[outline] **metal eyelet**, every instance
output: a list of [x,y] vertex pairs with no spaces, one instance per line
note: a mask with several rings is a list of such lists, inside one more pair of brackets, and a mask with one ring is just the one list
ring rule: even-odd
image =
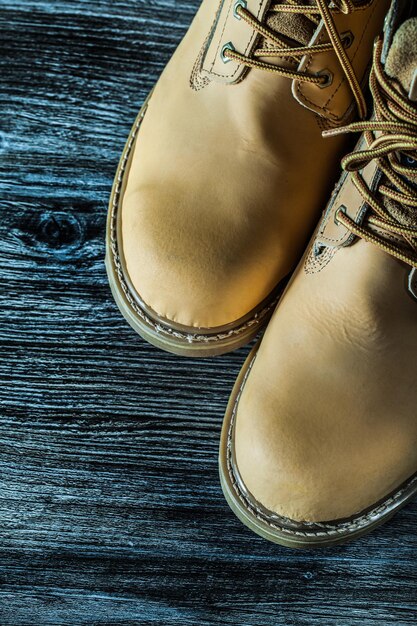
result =
[[234,52],[235,48],[232,43],[233,42],[227,42],[222,48],[220,54],[223,63],[227,63],[231,61],[232,59],[228,57],[224,54],[226,50],[230,50]]
[[337,226],[341,225],[340,220],[339,222],[338,218],[339,213],[345,214],[346,212],[346,208],[344,205],[340,205],[336,210],[334,214],[334,222]]
[[400,160],[401,164],[402,165],[407,168],[413,169],[417,169],[417,160],[413,158],[407,154],[404,154]]
[[333,80],[333,75],[329,70],[325,69],[316,74],[317,76],[322,77],[323,77],[323,82],[322,82],[317,85],[321,88],[326,88],[330,86],[332,84]]
[[233,14],[236,19],[240,20],[242,19],[238,12],[237,11],[238,8],[241,7],[244,9],[248,8],[247,7],[247,1],[245,0],[236,0],[233,9]]
[[412,268],[408,276],[408,288],[409,292],[414,299],[415,300],[417,300],[417,270],[416,268]]
[[344,48],[346,49],[350,48],[353,43],[354,39],[354,35],[351,31],[347,31],[343,33],[342,32],[341,38],[344,44]]

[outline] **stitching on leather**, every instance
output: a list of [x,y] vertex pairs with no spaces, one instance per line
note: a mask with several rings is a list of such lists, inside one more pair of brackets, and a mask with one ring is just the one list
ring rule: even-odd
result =
[[173,329],[162,322],[155,322],[138,304],[132,295],[125,279],[118,251],[117,240],[117,214],[119,207],[120,195],[123,177],[133,144],[134,146],[135,139],[146,112],[146,106],[142,113],[138,118],[129,136],[123,160],[118,170],[117,179],[117,184],[113,195],[113,199],[110,216],[110,239],[114,265],[120,286],[130,306],[140,317],[145,322],[153,328],[158,333],[165,334],[188,343],[207,343],[220,341],[241,334],[251,327],[259,324],[277,304],[280,294],[273,298],[273,300],[246,322],[228,331],[211,335],[192,333],[186,333]]
[[[328,242],[337,244],[346,237],[346,233],[335,239],[325,234],[326,227],[329,222],[331,217],[335,215],[335,209],[337,198],[341,195],[348,183],[354,184],[351,181],[351,174],[346,171],[344,179],[342,184],[339,183],[336,187],[326,211],[324,215],[317,235]],[[355,220],[363,210],[366,203],[362,201],[355,215]],[[371,180],[371,185],[372,185],[378,172],[377,167]],[[357,145],[358,150],[362,148],[362,141],[359,141]]]
[[[317,234],[314,241],[316,241],[319,236],[323,236],[326,227],[329,221],[331,216],[335,214],[334,208],[337,198],[340,194],[350,174],[342,172],[341,176],[338,181],[331,195],[328,205],[327,205],[320,222]],[[341,180],[343,176],[345,177],[342,184]]]
[[314,274],[319,272],[327,266],[333,258],[338,250],[338,248],[332,248],[327,246],[317,257],[314,252],[314,245],[313,245],[304,263],[304,267],[306,274]]
[[[376,10],[376,6],[377,6],[376,2],[375,2],[372,10],[367,21],[364,26],[361,37],[359,41],[359,44],[356,51],[352,57],[351,63],[353,63],[360,50],[362,42],[364,38],[370,22]],[[346,78],[344,75],[339,85],[332,95],[325,104],[326,109],[329,104],[334,98],[340,89],[346,82]]]
[[[346,82],[345,78],[342,78],[337,88],[322,107],[305,95],[302,90],[304,87],[303,83],[297,82],[297,93],[302,101],[313,106],[315,111],[324,111],[333,121],[338,121],[344,117],[342,116],[338,116],[330,111],[327,106],[335,96],[341,87]],[[374,12],[375,12],[378,0],[375,1],[374,7],[364,27],[361,38],[359,43],[361,43],[364,37],[367,27]],[[365,11],[372,5],[372,1],[366,5],[357,9],[359,11]],[[314,59],[314,55],[310,55],[309,60],[305,69],[309,69]],[[321,43],[327,31],[323,31],[319,37],[317,42]],[[360,49],[360,45],[358,45],[357,49],[352,59],[353,62]]]
[[[337,238],[333,238],[329,236],[324,234],[326,227],[330,220],[330,216],[334,217],[336,212],[335,207],[337,203],[337,199],[342,193],[349,182],[353,185],[350,174],[348,174],[334,199],[334,200],[328,214],[327,219],[326,217],[322,228],[320,228],[320,236],[327,241],[336,244],[343,240],[346,236],[346,232],[342,234]],[[364,204],[363,201],[355,216],[356,219]]]
[[[335,239],[325,234],[325,230],[331,216],[335,216],[335,209],[337,197],[341,195],[342,191],[347,184],[351,181],[351,176],[349,172],[345,180],[339,190],[335,198],[328,215],[326,221],[320,229],[320,235],[323,240],[326,241],[337,244],[344,240],[348,234],[346,242],[351,238],[355,238],[352,235],[346,232],[339,237]],[[355,222],[359,216],[365,212],[367,205],[366,201],[362,201],[358,209],[352,218]],[[375,168],[375,170],[369,184],[373,186],[375,180],[379,174],[378,168]],[[351,184],[354,185],[353,181]]]
[[[214,57],[212,62],[210,72],[213,68],[217,57],[220,46],[222,43],[224,32],[226,28],[228,21],[232,4],[234,0],[229,0],[229,6],[224,22],[222,31],[218,41],[218,43]],[[236,73],[236,68],[235,71]]]
[[417,475],[406,481],[402,487],[392,496],[373,509],[364,514],[359,514],[355,519],[345,522],[332,523],[328,522],[298,522],[271,512],[274,517],[281,519],[283,523],[299,524],[305,527],[317,527],[323,529],[318,531],[312,530],[302,530],[290,529],[273,521],[251,501],[247,497],[240,489],[233,471],[232,448],[233,430],[238,404],[245,385],[256,358],[255,354],[244,376],[234,403],[227,436],[227,469],[234,489],[241,502],[250,513],[258,519],[272,528],[292,536],[309,537],[321,537],[344,536],[346,532],[353,532],[365,528],[375,521],[375,516],[381,515],[397,502],[410,487],[417,483]]
[[[213,71],[213,69],[223,37],[227,24],[233,0],[231,0],[228,13],[226,17],[225,21],[216,52],[210,71],[211,74],[222,78],[232,78],[242,69],[240,65],[237,66],[234,71],[230,74],[223,74]],[[258,34],[254,32],[251,37],[243,53],[245,55],[246,55],[250,47],[254,44],[258,37]],[[263,0],[261,0],[259,5],[257,15],[256,13],[256,18],[259,19],[259,16],[263,7]]]
[[[334,121],[338,121],[340,117],[330,111],[327,107],[328,103],[333,99],[335,95],[339,90],[341,86],[345,83],[345,78],[342,78],[336,90],[324,105],[325,106],[321,106],[311,100],[304,94],[302,90],[305,86],[298,82],[297,87],[297,91],[301,99],[307,102],[315,107],[315,110],[325,111]],[[309,60],[305,69],[309,69],[314,59],[314,55],[310,55]],[[319,37],[319,41],[321,44],[326,33],[324,30]],[[373,3],[371,2],[357,10],[366,10]],[[361,43],[363,39],[366,28],[370,20],[370,17],[364,28],[360,42]],[[360,47],[359,45],[352,59],[352,62],[359,51]],[[375,1],[373,12],[375,11],[376,5]]]
[[222,0],[220,0],[218,9],[217,10],[208,34],[203,43],[193,66],[190,78],[190,87],[196,91],[202,89],[210,83],[210,78],[201,74],[202,67],[205,53],[208,47],[212,34],[214,34],[217,21],[221,12],[222,4]]
[[[316,111],[325,111],[326,109],[318,105],[311,100],[304,94],[302,90],[303,84],[299,81],[297,81],[297,92],[299,96],[302,101],[310,104],[314,107]],[[314,59],[314,55],[310,55],[305,69],[308,70],[310,67]],[[317,43],[322,43],[323,40],[326,33],[325,29],[318,38]],[[331,118],[336,119],[333,113],[328,112]]]

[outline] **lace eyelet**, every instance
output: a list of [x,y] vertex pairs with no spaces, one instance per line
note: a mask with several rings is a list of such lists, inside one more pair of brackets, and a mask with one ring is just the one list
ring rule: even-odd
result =
[[245,0],[236,0],[234,6],[233,10],[233,14],[236,19],[240,20],[242,19],[238,12],[237,11],[238,8],[241,7],[244,9],[248,8],[247,7],[247,1]]
[[401,154],[400,162],[404,167],[412,169],[417,169],[417,160],[413,158],[407,154],[403,154],[402,156]]
[[341,223],[338,219],[338,216],[340,213],[345,214],[346,212],[346,208],[344,205],[340,205],[336,210],[334,214],[334,222],[337,226],[341,225]]
[[328,87],[332,84],[333,80],[333,75],[329,70],[325,69],[323,70],[322,70],[316,74],[319,77],[323,77],[323,81],[317,85],[323,89]]
[[354,34],[350,31],[345,31],[341,36],[342,42],[343,40],[344,48],[346,49],[350,48],[353,43],[354,39]]
[[232,43],[233,42],[227,42],[222,48],[220,54],[221,60],[222,58],[223,63],[227,63],[233,60],[225,55],[226,50],[230,50],[234,52],[235,48]]
[[408,288],[409,292],[414,299],[415,300],[417,300],[417,270],[416,268],[412,268],[408,276]]

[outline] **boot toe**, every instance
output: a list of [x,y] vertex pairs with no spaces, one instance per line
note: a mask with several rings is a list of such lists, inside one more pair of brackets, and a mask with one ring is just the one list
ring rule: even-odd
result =
[[[415,441],[406,431],[396,428],[394,419],[389,427],[379,432],[365,426],[355,434],[349,424],[345,426],[331,419],[324,406],[319,416],[318,409],[319,401],[312,405],[293,398],[291,407],[282,396],[274,411],[269,404],[267,392],[261,400],[262,392],[258,382],[258,391],[254,394],[250,388],[242,396],[236,413],[233,441],[236,478],[252,505],[259,505],[271,515],[276,515],[300,523],[323,523],[352,518],[373,507],[401,484],[412,472]],[[364,422],[358,410],[358,421]],[[350,422],[356,422],[353,415]]]
[[187,327],[208,329],[226,326],[245,317],[257,308],[269,297],[281,277],[269,267],[261,246],[256,245],[256,235],[250,226],[243,224],[223,223],[200,211],[198,220],[192,218],[192,201],[183,198],[181,202],[172,198],[152,197],[143,193],[136,193],[125,198],[123,206],[122,235],[122,246],[126,270],[132,286],[142,301],[161,319]]

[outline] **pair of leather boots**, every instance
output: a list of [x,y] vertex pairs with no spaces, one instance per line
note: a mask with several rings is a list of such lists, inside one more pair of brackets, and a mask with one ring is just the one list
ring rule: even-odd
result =
[[186,356],[208,356],[224,353],[246,344],[265,326],[266,331],[251,352],[236,382],[224,421],[220,452],[220,475],[224,494],[231,508],[244,523],[265,538],[292,547],[331,545],[359,536],[386,520],[417,493],[417,3],[404,0],[204,0],[189,30],[138,115],[121,158],[112,193],[108,220],[106,264],[113,295],[125,318],[141,336],[162,349]]

